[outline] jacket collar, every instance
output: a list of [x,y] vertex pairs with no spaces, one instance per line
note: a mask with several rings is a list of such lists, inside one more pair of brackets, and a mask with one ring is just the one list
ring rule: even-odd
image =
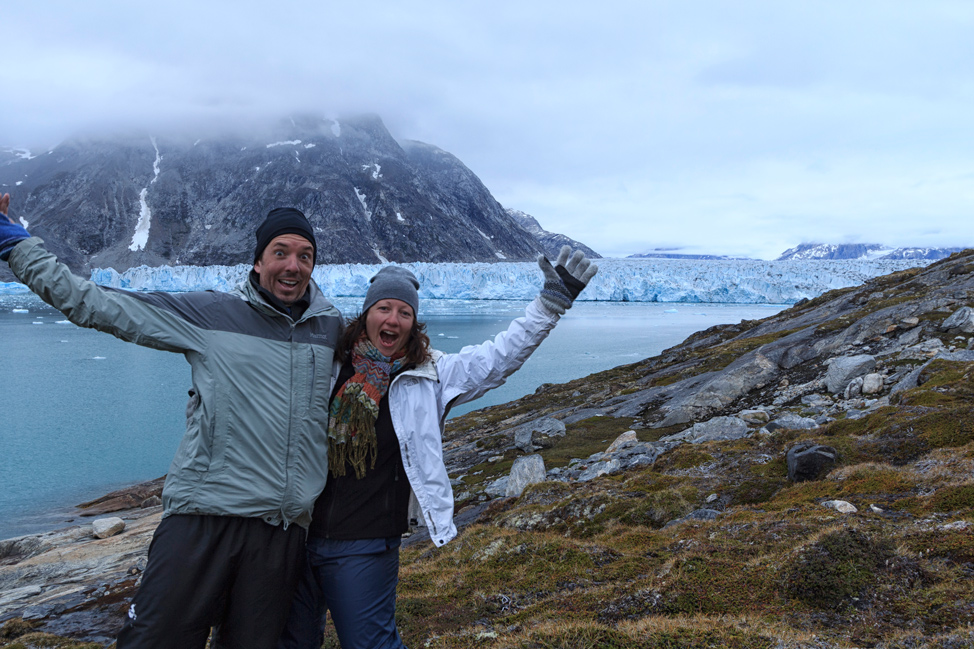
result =
[[436,367],[436,361],[445,354],[437,350],[431,350],[431,358],[426,362],[416,367],[401,372],[396,378],[400,376],[411,376],[429,379],[434,381],[438,381],[438,373]]
[[326,315],[341,316],[340,311],[328,300],[324,296],[313,279],[309,283],[308,290],[305,296],[309,303],[303,314],[296,319],[274,307],[261,293],[248,278],[236,286],[231,292],[243,299],[259,310],[273,316],[288,318],[296,323],[305,321],[310,318]]

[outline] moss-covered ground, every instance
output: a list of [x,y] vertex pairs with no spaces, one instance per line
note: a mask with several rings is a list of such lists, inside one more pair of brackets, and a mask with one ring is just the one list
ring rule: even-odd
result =
[[[402,557],[399,609],[400,630],[409,647],[769,647],[974,647],[974,436],[970,414],[973,364],[932,363],[922,386],[901,395],[898,406],[858,420],[841,420],[822,428],[737,441],[677,447],[648,468],[584,483],[547,483],[530,488],[518,499],[498,503],[442,550],[422,545],[405,550]],[[838,448],[840,464],[822,480],[793,484],[787,480],[784,450],[806,439]],[[585,420],[577,428],[577,458],[612,436],[598,429],[606,423]],[[713,493],[729,505],[717,520],[668,523],[704,506]],[[842,499],[857,506],[856,514],[842,514],[821,503]],[[560,456],[570,456],[571,426]]]

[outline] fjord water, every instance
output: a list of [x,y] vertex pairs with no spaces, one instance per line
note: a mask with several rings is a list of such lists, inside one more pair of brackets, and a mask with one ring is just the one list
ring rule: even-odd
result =
[[[77,327],[32,295],[0,296],[0,339],[3,351],[3,419],[0,428],[0,539],[54,528],[78,517],[72,506],[122,486],[159,477],[165,473],[182,435],[190,371],[182,356],[123,343],[109,335]],[[682,341],[693,332],[715,325],[771,316],[783,306],[604,302],[579,302],[520,371],[505,384],[474,403],[456,408],[451,416],[518,398],[535,390],[540,384],[562,382],[655,355]],[[523,312],[525,301],[425,300],[421,305],[420,319],[426,322],[433,346],[447,353],[492,338]],[[355,314],[362,298],[341,298],[335,301],[345,314]]]

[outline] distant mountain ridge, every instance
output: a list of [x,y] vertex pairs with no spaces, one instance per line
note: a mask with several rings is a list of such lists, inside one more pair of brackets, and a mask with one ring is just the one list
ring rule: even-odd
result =
[[12,193],[11,217],[22,221],[77,273],[100,267],[121,270],[142,265],[232,265],[252,262],[255,229],[269,210],[280,205],[295,206],[307,215],[318,238],[318,263],[437,262],[474,262],[533,259],[547,248],[505,211],[476,175],[454,156],[428,143],[395,140],[377,115],[336,120],[307,116],[282,121],[257,134],[208,137],[141,136],[68,141],[40,155],[21,149],[0,150],[0,192]]
[[964,247],[925,248],[917,247],[891,248],[878,244],[837,244],[803,243],[786,251],[775,260],[805,260],[814,259],[843,260],[862,259],[866,260],[879,259],[902,259],[937,260],[945,258],[956,252],[963,251]]
[[657,249],[648,252],[629,255],[628,258],[637,259],[672,259],[695,260],[727,260],[748,259],[750,258],[721,255],[699,254],[680,253],[665,249]]
[[553,233],[543,229],[535,218],[524,212],[516,209],[506,208],[506,212],[522,227],[539,241],[544,248],[548,257],[552,259],[556,258],[563,246],[568,245],[575,250],[582,250],[588,258],[602,258],[599,254],[587,246],[562,234]]

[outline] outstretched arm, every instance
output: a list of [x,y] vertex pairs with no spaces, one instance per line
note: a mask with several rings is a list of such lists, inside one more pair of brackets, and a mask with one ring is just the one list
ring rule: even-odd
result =
[[13,222],[8,215],[10,201],[10,197],[9,193],[5,193],[0,199],[0,230],[0,260],[7,261],[11,250],[16,244],[30,237],[26,229],[22,226]]
[[542,255],[538,261],[545,278],[544,288],[538,298],[528,305],[525,315],[513,321],[506,331],[481,344],[465,347],[457,353],[443,356],[436,364],[445,403],[457,404],[472,401],[490,390],[503,384],[508,376],[518,370],[549,333],[561,316],[596,273],[598,269],[579,251],[573,254],[569,246],[564,246],[554,266]]

